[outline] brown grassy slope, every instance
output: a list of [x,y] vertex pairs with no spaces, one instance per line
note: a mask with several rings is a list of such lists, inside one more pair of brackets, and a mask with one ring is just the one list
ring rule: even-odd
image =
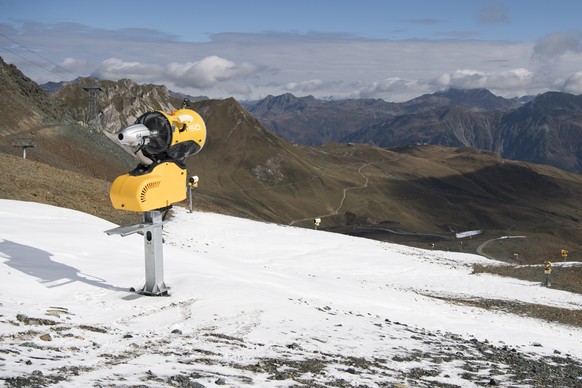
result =
[[[375,223],[360,219],[347,226],[333,228],[341,231],[359,235],[424,247],[435,242],[438,249],[474,251],[486,240],[506,235],[526,235],[528,239],[511,242],[518,246],[510,248],[509,244],[504,244],[501,249],[495,244],[488,244],[483,252],[495,250],[495,257],[501,259],[513,258],[513,253],[518,252],[523,263],[537,261],[558,256],[562,247],[570,250],[572,259],[577,260],[581,255],[582,209],[582,175],[566,173],[551,167],[502,160],[490,153],[466,148],[452,148],[433,146],[411,147],[392,151],[382,159],[370,154],[368,148],[356,145],[363,148],[358,157],[373,163],[361,171],[368,174],[369,184],[361,193],[368,208],[375,206]],[[471,239],[455,240],[453,231],[481,230],[486,233]],[[384,231],[365,229],[377,225],[397,231],[440,235],[444,238],[414,234],[402,235],[389,234]],[[351,199],[345,202],[346,209],[352,205]],[[358,208],[357,202],[352,209]]]
[[[503,160],[491,153],[471,149],[431,146],[385,149],[364,145],[331,144],[320,147],[304,147],[293,145],[277,137],[258,123],[233,100],[196,102],[192,107],[204,117],[208,130],[208,143],[200,153],[188,160],[189,172],[200,176],[201,180],[196,195],[242,216],[287,224],[312,227],[313,218],[321,216],[323,229],[425,247],[436,240],[440,249],[475,251],[485,240],[509,234],[523,234],[529,237],[523,246],[520,259],[535,262],[566,247],[577,257],[581,251],[581,233],[582,205],[579,199],[582,192],[582,177],[552,168]],[[454,232],[484,229],[484,235],[463,242],[453,239]],[[499,251],[491,243],[484,248],[484,252],[496,249],[495,255],[512,258],[514,251]]]
[[39,125],[27,131],[21,131],[18,136],[10,135],[0,132],[0,145],[4,146],[8,154],[22,156],[21,149],[13,146],[14,138],[27,138],[33,141],[35,148],[27,149],[27,159],[40,162],[62,169],[77,172],[88,176],[111,181],[117,176],[128,171],[135,163],[134,159],[100,132],[81,125],[65,123],[47,125]]
[[197,195],[208,199],[220,206],[242,216],[287,224],[293,220],[313,214],[332,211],[339,198],[342,189],[349,184],[349,179],[336,172],[342,169],[338,168],[328,173],[325,172],[326,164],[315,158],[303,147],[296,146],[276,136],[261,125],[251,116],[232,98],[223,101],[209,100],[195,103],[193,108],[201,114],[205,120],[208,133],[207,143],[200,153],[187,160],[189,173],[199,175],[201,184],[196,191]]
[[[141,222],[143,217],[141,213],[114,209],[110,201],[109,192],[111,185],[110,181],[91,177],[77,172],[61,169],[39,162],[34,161],[17,156],[0,153],[0,199],[9,199],[42,203],[76,210],[94,215],[119,225],[130,225]],[[194,209],[219,213],[229,213],[214,206],[203,199],[196,199],[193,203]],[[184,201],[177,206],[188,206],[188,202]]]
[[75,172],[60,169],[38,162],[11,155],[0,153],[0,182],[0,198],[42,203],[77,210],[103,218],[119,225],[138,222],[142,219],[140,214],[113,209],[109,199],[109,192],[110,182]]

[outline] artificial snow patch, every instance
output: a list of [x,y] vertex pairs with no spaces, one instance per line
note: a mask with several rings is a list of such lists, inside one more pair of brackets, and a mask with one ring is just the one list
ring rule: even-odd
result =
[[458,233],[456,233],[456,238],[463,238],[475,236],[480,234],[484,231],[480,230],[475,230],[471,231],[467,231]]
[[[258,222],[173,207],[173,216],[164,227],[164,260],[165,282],[170,288],[170,297],[144,297],[128,291],[142,287],[145,278],[143,236],[108,236],[103,232],[116,226],[108,222],[76,211],[36,203],[0,200],[0,331],[0,379],[8,385],[111,386],[217,385],[240,386],[275,386],[306,385],[372,386],[405,383],[415,386],[447,385],[482,385],[490,382],[528,385],[523,376],[532,378],[532,362],[552,369],[565,362],[571,376],[582,376],[579,367],[582,356],[582,334],[580,329],[451,301],[483,298],[581,310],[582,296],[511,278],[471,273],[473,263],[492,264],[497,263],[476,255],[423,250],[320,231]],[[534,378],[550,378],[548,373]]]

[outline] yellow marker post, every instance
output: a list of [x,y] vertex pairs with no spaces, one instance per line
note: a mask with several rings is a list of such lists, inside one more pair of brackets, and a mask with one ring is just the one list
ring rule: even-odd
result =
[[568,255],[568,251],[566,249],[562,249],[561,252],[561,256],[562,256],[564,261],[566,261],[566,259]]
[[551,285],[549,281],[549,275],[551,274],[552,268],[552,262],[550,261],[545,261],[544,271],[545,277],[545,285],[546,287],[550,287]]

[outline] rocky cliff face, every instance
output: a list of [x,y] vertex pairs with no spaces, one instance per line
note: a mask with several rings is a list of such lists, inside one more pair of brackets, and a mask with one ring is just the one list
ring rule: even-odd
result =
[[470,108],[455,106],[442,106],[437,108],[414,114],[403,114],[386,121],[368,126],[342,139],[342,142],[366,143],[384,147],[403,146],[421,144],[436,144],[456,147],[461,146],[496,151],[496,130],[494,125],[495,119],[500,113],[478,111]]
[[[158,110],[169,111],[176,108],[172,103],[169,91],[165,86],[147,84],[140,85],[128,79],[117,81],[99,81],[94,79],[86,78],[74,83],[69,83],[54,93],[54,97],[58,99],[71,108],[77,121],[88,123],[107,133],[115,133],[120,129],[134,122],[136,118],[145,112],[152,110]],[[93,109],[90,109],[90,98],[92,92],[95,96]]]
[[504,114],[497,125],[502,143],[500,154],[508,158],[552,165],[568,171],[582,173],[582,97],[563,93],[550,92],[539,96],[519,109]]

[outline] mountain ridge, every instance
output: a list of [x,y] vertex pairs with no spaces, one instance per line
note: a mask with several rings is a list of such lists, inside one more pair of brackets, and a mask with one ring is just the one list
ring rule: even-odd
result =
[[[494,153],[461,146],[447,147],[432,145],[383,148],[357,143],[348,144],[332,143],[317,147],[294,144],[277,135],[235,100],[231,99],[187,101],[185,106],[200,113],[207,125],[208,142],[200,153],[187,159],[188,173],[200,176],[200,186],[193,191],[194,205],[202,209],[268,222],[312,228],[314,218],[321,218],[319,229],[424,247],[434,243],[441,249],[475,251],[484,239],[493,239],[511,232],[529,236],[531,242],[513,247],[507,243],[502,248],[488,245],[485,250],[499,258],[510,259],[514,250],[521,252],[520,261],[535,261],[551,255],[567,245],[572,253],[582,251],[581,227],[582,211],[582,177],[552,167],[508,160]],[[101,130],[80,121],[87,114],[87,96],[82,83],[71,85],[63,93],[43,96],[66,111],[62,116],[43,115],[40,108],[37,123],[62,118],[58,136],[48,128],[23,128],[23,133],[35,134],[39,146],[29,152],[30,162],[14,157],[19,151],[10,145],[12,133],[2,122],[0,144],[6,145],[2,152],[12,154],[10,168],[22,175],[2,171],[0,177],[6,182],[25,179],[46,184],[46,191],[36,200],[79,208],[79,185],[67,186],[45,178],[56,173],[32,162],[39,162],[99,179],[106,188],[114,177],[132,169],[138,163],[112,141],[106,130],[130,124],[145,110],[181,107],[185,102],[171,97],[167,88],[150,85],[140,86],[126,79],[119,82],[87,80],[98,84],[103,90],[97,111],[106,112]],[[8,113],[13,121],[26,123],[32,103],[24,98]],[[5,198],[21,198],[24,190],[34,190],[31,185],[7,186],[0,194]],[[451,231],[484,230],[483,235],[468,241],[459,241]],[[27,95],[38,86],[29,80],[20,91],[2,90],[2,99],[12,95]],[[87,197],[109,208],[108,199],[87,189]],[[466,107],[442,107],[443,117],[453,115]],[[381,105],[382,100],[348,101],[358,107],[362,104]],[[108,219],[119,219],[119,214],[111,213]]]
[[389,103],[373,100],[348,100],[331,102],[291,96],[275,97],[271,96],[245,107],[279,135],[291,141],[307,145],[319,145],[327,142],[362,143],[386,147],[419,144],[437,144],[447,146],[466,146],[494,152],[507,159],[520,160],[541,164],[548,164],[573,172],[582,173],[582,145],[580,141],[582,110],[579,96],[556,92],[548,92],[532,98],[518,99],[507,99],[493,95],[490,91],[483,89],[464,90],[450,89],[445,91],[424,95],[403,103]]

